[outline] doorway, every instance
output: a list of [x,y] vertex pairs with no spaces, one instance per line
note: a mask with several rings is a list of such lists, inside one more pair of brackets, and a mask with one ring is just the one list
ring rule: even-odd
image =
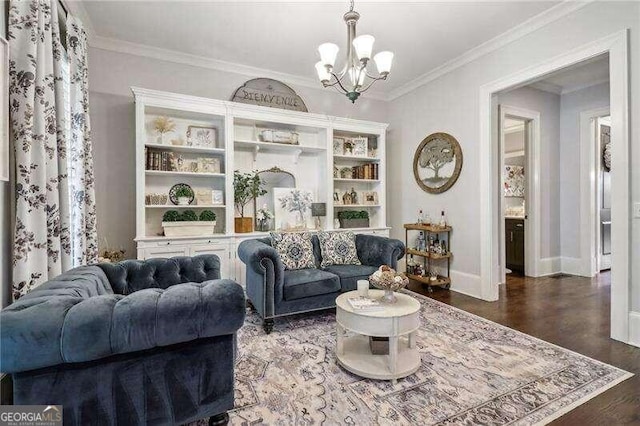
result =
[[501,91],[522,86],[541,79],[552,73],[604,54],[609,54],[611,122],[611,144],[612,168],[616,171],[611,176],[611,216],[612,220],[611,235],[612,248],[611,263],[611,338],[630,343],[630,250],[630,213],[629,125],[628,31],[621,31],[545,62],[480,87],[480,155],[481,187],[486,196],[481,199],[481,286],[481,297],[486,300],[497,300],[499,295],[497,284],[500,280],[498,276],[500,227],[497,219],[500,215],[500,202],[494,191],[500,172],[498,144],[499,131],[496,118],[499,113],[497,95]]

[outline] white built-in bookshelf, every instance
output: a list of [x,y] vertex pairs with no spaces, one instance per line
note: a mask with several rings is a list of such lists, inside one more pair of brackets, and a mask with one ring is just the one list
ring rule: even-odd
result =
[[[385,139],[386,124],[269,108],[132,87],[135,100],[136,128],[136,238],[139,258],[217,253],[223,262],[223,276],[243,281],[241,262],[235,260],[235,247],[244,239],[262,236],[268,233],[235,234],[234,229],[233,174],[235,169],[243,172],[267,170],[276,167],[295,175],[296,187],[312,191],[314,202],[326,203],[326,217],[322,218],[323,230],[335,230],[334,221],[341,211],[365,210],[369,213],[370,227],[357,229],[353,232],[387,235],[386,214]],[[180,211],[192,210],[197,214],[204,210],[212,210],[216,215],[215,235],[211,236],[170,238],[163,235],[161,222],[165,212],[174,209]],[[167,194],[176,183],[184,183],[206,197],[206,191],[217,191],[223,195],[214,205],[210,199],[196,200],[190,205],[174,205],[167,199],[165,203],[149,203],[146,196]],[[261,141],[258,135],[265,129],[280,131],[293,131],[298,134],[298,144],[284,144]],[[155,130],[154,119],[167,116],[176,127],[162,136]],[[255,216],[251,202],[245,211],[245,216]],[[211,141],[211,129],[215,129],[216,139]],[[202,128],[204,138],[195,137]],[[191,128],[191,138],[186,137]],[[174,167],[179,159],[180,167]]]

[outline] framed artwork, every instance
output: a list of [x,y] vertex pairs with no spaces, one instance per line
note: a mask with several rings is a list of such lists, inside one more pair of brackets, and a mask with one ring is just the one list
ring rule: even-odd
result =
[[463,159],[461,148],[457,140],[449,134],[440,132],[427,136],[419,145],[415,153],[413,165],[414,175],[416,181],[420,188],[429,193],[442,193],[446,191],[454,185],[460,175]]
[[197,162],[198,168],[199,173],[221,173],[220,160],[221,159],[213,157],[215,158],[198,158]]
[[334,137],[333,142],[333,154],[336,155],[344,155],[344,148],[345,138],[339,137]]
[[199,205],[208,205],[213,204],[212,201],[212,193],[210,190],[204,189],[197,189],[199,190],[195,190],[195,194],[196,204]]
[[378,194],[375,190],[370,192],[364,192],[363,195],[363,204],[368,205],[375,205],[379,204],[378,198]]
[[367,151],[368,139],[365,137],[358,137],[356,138],[352,138],[353,150],[352,156],[363,157],[367,157]]
[[189,126],[186,134],[187,140],[187,145],[190,146],[208,148],[215,148],[217,141],[217,129],[214,127],[194,126]]
[[510,165],[505,165],[504,174],[504,197],[525,197],[525,182],[524,167],[520,166]]
[[311,190],[296,188],[273,188],[275,221],[277,229],[290,230],[309,229],[314,228],[313,219],[311,215],[311,205],[313,201],[313,193]]
[[1,101],[0,110],[0,181],[9,181],[9,47],[8,43],[4,38],[0,37],[0,103]]
[[211,191],[212,199],[212,204],[217,205],[223,205],[224,203],[224,194],[222,190],[213,190]]

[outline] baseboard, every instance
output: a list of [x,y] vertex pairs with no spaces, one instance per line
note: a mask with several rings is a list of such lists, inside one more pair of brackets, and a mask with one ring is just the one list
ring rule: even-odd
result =
[[562,262],[560,257],[552,257],[540,259],[538,267],[538,277],[541,277],[561,273],[562,269]]
[[584,276],[582,269],[583,269],[583,264],[582,259],[578,258],[568,257],[561,257],[561,272],[572,275],[580,276]]
[[629,339],[628,344],[635,346],[640,347],[640,312],[636,311],[631,311],[629,314]]
[[454,270],[450,270],[451,282],[451,290],[476,298],[481,299],[481,280],[479,275],[471,274],[466,273]]

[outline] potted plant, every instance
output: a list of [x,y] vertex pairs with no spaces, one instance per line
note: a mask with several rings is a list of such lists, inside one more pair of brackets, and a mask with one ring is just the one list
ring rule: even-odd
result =
[[192,236],[206,236],[214,234],[216,222],[216,214],[208,209],[201,212],[199,219],[197,214],[190,210],[183,212],[182,214],[175,210],[168,210],[163,216],[162,224],[165,236],[169,237]]
[[159,135],[157,143],[164,144],[164,135],[171,132],[175,130],[176,124],[168,117],[163,116],[159,116],[154,120],[153,124],[155,130]]
[[178,205],[189,205],[194,195],[194,193],[192,189],[188,186],[180,186],[182,187],[178,187],[175,191],[175,195],[178,201]]
[[266,194],[267,191],[262,188],[263,183],[256,172],[242,173],[237,170],[234,173],[234,203],[237,213],[241,216],[235,218],[235,232],[240,233],[253,232],[253,217],[244,217],[244,209],[246,205],[256,197]]
[[352,211],[348,210],[338,212],[338,219],[340,223],[340,228],[369,228],[369,215],[367,211]]

